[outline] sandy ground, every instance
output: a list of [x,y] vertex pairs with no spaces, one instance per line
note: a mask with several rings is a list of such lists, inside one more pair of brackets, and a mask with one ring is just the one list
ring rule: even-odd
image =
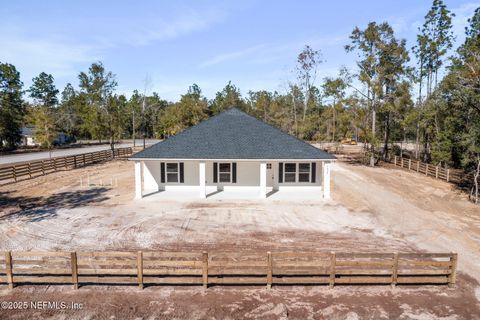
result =
[[[185,202],[163,201],[133,201],[133,163],[121,160],[74,171],[62,172],[0,188],[0,250],[58,249],[95,250],[119,249],[126,250],[255,250],[416,251],[455,251],[459,253],[459,278],[457,288],[433,287],[391,289],[384,287],[338,287],[332,290],[321,287],[277,287],[269,291],[259,288],[215,287],[204,292],[201,288],[181,287],[150,287],[142,292],[130,287],[85,287],[75,291],[59,286],[37,287],[23,286],[11,291],[0,289],[0,300],[19,301],[43,300],[80,302],[86,305],[81,311],[0,311],[0,318],[39,318],[50,317],[55,319],[86,318],[133,318],[154,315],[158,318],[267,318],[320,318],[339,319],[378,318],[428,319],[433,318],[456,319],[480,318],[480,258],[480,210],[449,184],[410,172],[387,168],[370,168],[339,162],[332,170],[332,201],[230,201],[212,200]],[[88,174],[93,183],[105,185],[92,188],[80,188],[80,176],[84,182]],[[111,180],[119,182],[110,186]]]

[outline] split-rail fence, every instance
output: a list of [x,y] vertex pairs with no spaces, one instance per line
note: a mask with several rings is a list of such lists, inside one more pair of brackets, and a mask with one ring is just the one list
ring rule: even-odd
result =
[[4,184],[32,178],[59,171],[74,169],[109,160],[116,158],[120,158],[128,156],[132,154],[132,148],[129,147],[125,148],[120,148],[112,150],[106,150],[94,152],[61,157],[56,157],[45,160],[40,160],[5,166],[0,167],[0,183]]
[[292,284],[315,285],[328,285],[332,287],[339,284],[381,284],[394,286],[404,284],[435,284],[452,286],[456,283],[457,253],[351,253],[317,252],[160,252],[145,251],[131,252],[39,252],[35,251],[19,252],[6,251],[0,257],[0,284],[6,284],[10,289],[19,284],[71,284],[76,290],[80,285],[97,284],[125,284],[136,285],[142,288],[146,285],[199,285],[204,287],[227,284],[236,285],[246,284],[253,285],[266,285],[268,289],[273,285]]
[[437,166],[408,158],[394,156],[393,161],[394,166],[403,168],[411,171],[415,171],[421,174],[439,179],[445,180],[448,182],[459,183],[462,179],[462,174],[460,170],[447,169],[439,166]]

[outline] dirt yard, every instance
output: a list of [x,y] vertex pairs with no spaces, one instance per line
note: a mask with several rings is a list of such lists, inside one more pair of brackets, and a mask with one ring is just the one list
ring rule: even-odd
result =
[[[12,291],[0,286],[0,301],[71,301],[85,304],[81,311],[0,311],[0,318],[31,319],[49,317],[53,319],[85,318],[92,319],[155,318],[224,319],[251,318],[274,319],[299,318],[358,319],[362,318],[383,319],[395,318],[406,319],[465,319],[480,318],[480,208],[468,202],[464,196],[447,183],[410,172],[386,168],[370,168],[339,162],[332,170],[332,201],[231,201],[211,200],[188,202],[133,200],[133,163],[121,160],[92,167],[57,174],[0,187],[0,250],[111,250],[241,250],[400,251],[454,251],[459,253],[459,274],[457,288],[435,287],[400,287],[393,290],[384,286],[356,287],[348,286],[331,289],[323,287],[275,287],[271,290],[249,287],[214,287],[206,291],[192,287],[148,287],[143,292],[133,287],[84,287],[77,291],[61,286],[21,286]],[[81,187],[89,179],[96,187]]]

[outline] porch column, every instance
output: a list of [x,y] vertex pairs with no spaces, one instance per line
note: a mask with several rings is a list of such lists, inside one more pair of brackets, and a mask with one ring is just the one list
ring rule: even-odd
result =
[[326,199],[330,199],[330,177],[331,163],[329,162],[322,162],[322,167],[323,187],[323,198]]
[[142,197],[142,163],[139,161],[135,161],[134,165],[135,175],[135,199],[141,199]]
[[200,198],[206,198],[206,181],[205,176],[206,178],[206,166],[205,162],[199,162],[199,192]]
[[267,176],[266,162],[261,162],[260,165],[260,198],[266,198],[266,180]]

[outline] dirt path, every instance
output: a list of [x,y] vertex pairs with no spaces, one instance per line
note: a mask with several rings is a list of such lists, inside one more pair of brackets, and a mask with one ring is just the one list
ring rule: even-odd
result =
[[459,269],[469,273],[480,282],[480,208],[467,201],[464,195],[454,190],[451,184],[406,171],[393,169],[361,167],[343,164],[339,164],[333,169],[335,189],[332,194],[336,202],[343,205],[353,212],[363,213],[368,212],[373,214],[374,223],[380,228],[387,230],[397,238],[403,239],[423,250],[446,252],[453,251],[459,253]]
[[[480,313],[479,267],[480,210],[454,191],[449,184],[409,172],[384,168],[370,168],[339,163],[333,167],[332,201],[232,201],[210,200],[195,202],[133,201],[133,164],[126,161],[117,161],[83,169],[58,173],[0,188],[0,250],[139,250],[247,250],[394,251],[455,251],[459,253],[459,278],[457,288],[433,287],[390,289],[386,287],[340,287],[330,290],[323,287],[277,287],[269,291],[259,288],[239,288],[215,287],[205,292],[198,288],[166,287],[151,287],[141,292],[131,287],[83,287],[78,292],[62,286],[19,287],[12,291],[0,288],[0,300],[17,301],[48,300],[86,303],[87,308],[74,314],[73,318],[131,318],[155,315],[159,318],[262,318],[269,319],[302,318],[356,319],[361,318],[387,319],[391,318],[408,319],[471,319]],[[22,319],[70,319],[73,313],[31,310],[26,312],[9,312],[7,318]],[[94,183],[107,182],[113,177],[119,183],[89,188],[80,187],[80,179],[88,176]]]

